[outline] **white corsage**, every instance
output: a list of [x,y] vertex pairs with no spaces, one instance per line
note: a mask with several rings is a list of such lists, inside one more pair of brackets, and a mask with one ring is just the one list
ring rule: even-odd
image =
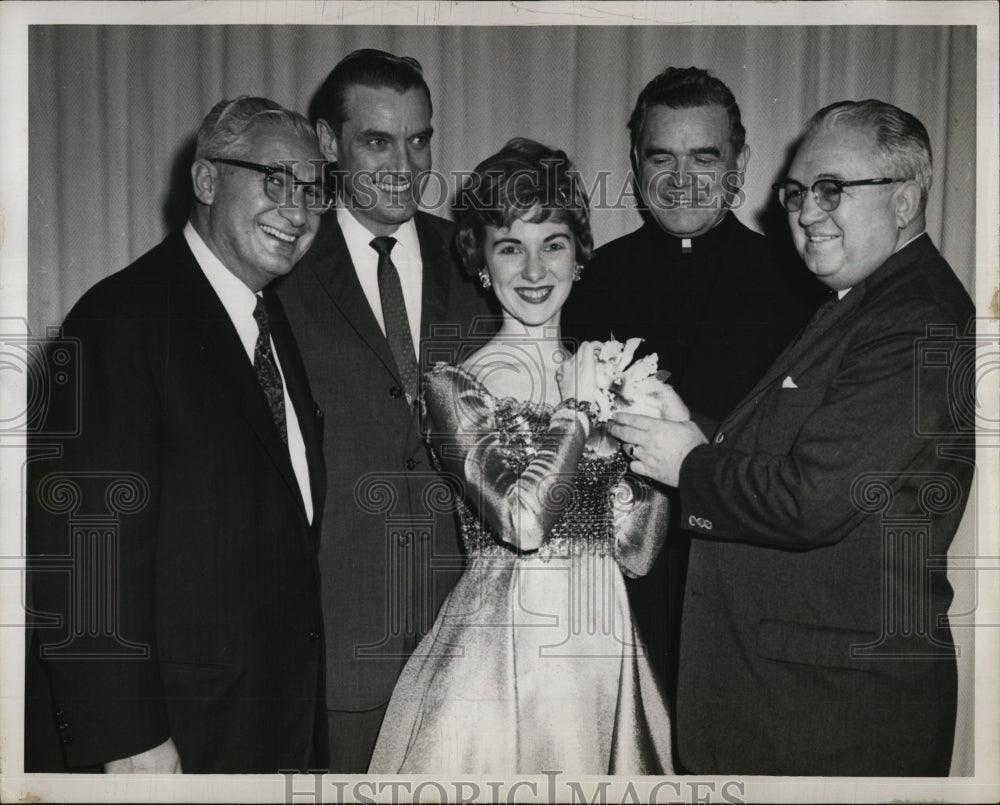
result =
[[607,422],[616,411],[626,411],[660,418],[663,398],[670,388],[664,381],[669,373],[657,370],[658,355],[652,353],[630,364],[642,338],[630,338],[623,344],[613,339],[601,344],[597,354],[597,384],[599,393],[596,399],[598,422]]

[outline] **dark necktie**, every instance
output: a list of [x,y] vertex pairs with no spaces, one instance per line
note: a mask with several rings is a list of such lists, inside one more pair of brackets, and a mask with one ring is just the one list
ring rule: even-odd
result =
[[369,245],[379,253],[377,271],[380,299],[385,327],[386,337],[393,355],[407,399],[411,405],[416,398],[419,378],[419,371],[400,281],[397,269],[390,257],[390,253],[396,242],[393,237],[381,236],[373,239]]
[[287,445],[287,434],[283,384],[271,346],[269,320],[263,297],[258,295],[253,315],[259,329],[259,334],[255,345],[253,365],[262,389],[265,394],[273,418],[283,442]]

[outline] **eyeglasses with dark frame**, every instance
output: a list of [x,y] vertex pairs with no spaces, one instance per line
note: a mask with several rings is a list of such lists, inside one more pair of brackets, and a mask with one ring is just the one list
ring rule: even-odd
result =
[[283,206],[294,205],[294,194],[297,188],[301,188],[306,207],[312,212],[325,213],[333,204],[333,197],[325,191],[322,179],[309,181],[297,179],[286,166],[269,166],[237,159],[208,157],[208,161],[230,165],[256,171],[262,174],[265,193],[269,199]]
[[[837,208],[841,200],[841,195],[844,187],[893,184],[908,181],[901,178],[880,177],[876,178],[853,180],[819,179],[809,189],[821,210],[831,212]],[[787,180],[772,186],[778,193],[779,201],[787,212],[800,212],[804,203],[806,188],[800,183],[793,180]]]

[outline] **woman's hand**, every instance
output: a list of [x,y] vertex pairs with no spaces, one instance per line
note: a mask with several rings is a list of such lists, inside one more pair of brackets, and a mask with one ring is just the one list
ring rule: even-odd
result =
[[595,402],[598,391],[596,373],[596,349],[600,346],[599,342],[589,341],[581,343],[575,355],[565,361],[561,368],[555,373],[561,399],[573,398],[580,402]]

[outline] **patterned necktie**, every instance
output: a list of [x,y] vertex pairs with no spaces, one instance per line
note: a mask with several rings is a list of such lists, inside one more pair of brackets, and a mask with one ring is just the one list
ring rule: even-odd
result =
[[390,253],[396,242],[393,237],[381,236],[373,239],[369,245],[379,253],[377,272],[380,298],[387,340],[394,358],[407,399],[411,405],[416,398],[419,378],[419,371],[400,281],[397,269],[390,257]]
[[283,384],[271,346],[269,320],[263,297],[258,295],[253,315],[260,331],[255,345],[253,365],[262,389],[265,394],[273,418],[283,442],[287,445],[287,434]]

